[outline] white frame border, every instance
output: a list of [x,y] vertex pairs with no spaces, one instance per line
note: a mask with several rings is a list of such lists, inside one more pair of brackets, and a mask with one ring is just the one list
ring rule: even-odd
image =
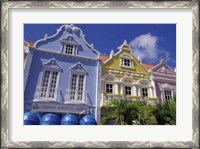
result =
[[[2,40],[1,45],[1,66],[2,70],[1,73],[2,77],[1,104],[1,148],[20,148],[24,147],[28,148],[43,147],[48,148],[57,147],[55,148],[64,147],[84,147],[88,148],[95,147],[128,147],[141,147],[160,147],[197,148],[199,147],[199,100],[199,82],[198,78],[199,74],[199,41],[198,43],[199,35],[199,3],[194,1],[186,2],[187,1],[156,2],[145,2],[143,1],[139,2],[137,1],[133,2],[127,1],[121,2],[97,1],[99,2],[91,1],[78,2],[72,1],[64,2],[42,1],[44,2],[28,1],[24,2],[20,1],[13,1],[9,2],[4,0],[1,4],[1,36]],[[141,142],[135,141],[130,141],[116,142],[112,141],[106,142],[94,142],[88,141],[82,142],[69,141],[65,142],[65,141],[60,142],[52,141],[43,142],[35,141],[36,142],[30,141],[14,142],[8,140],[8,112],[9,114],[8,105],[8,45],[8,13],[9,8],[191,8],[193,15],[193,32],[192,36],[193,38],[192,42],[193,48],[193,56],[192,54],[193,61],[192,65],[193,69],[193,78],[192,97],[193,101],[192,103],[193,107],[192,111],[193,117],[192,123],[193,135],[192,133],[193,138],[192,141],[181,141],[177,142],[175,141],[159,142],[145,141]]]

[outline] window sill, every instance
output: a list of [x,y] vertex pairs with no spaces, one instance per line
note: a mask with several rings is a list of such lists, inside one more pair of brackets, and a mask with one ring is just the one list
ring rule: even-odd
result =
[[75,56],[75,54],[72,54],[62,53],[69,56],[73,55],[71,56]]
[[64,104],[88,104],[84,101],[73,101],[69,100],[71,101],[65,101]]
[[45,98],[37,98],[39,99],[34,99],[33,102],[59,102],[55,99],[51,99]]

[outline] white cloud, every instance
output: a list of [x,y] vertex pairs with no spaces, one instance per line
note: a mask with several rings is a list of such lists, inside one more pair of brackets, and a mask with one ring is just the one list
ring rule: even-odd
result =
[[164,57],[165,61],[169,61],[170,57],[170,53],[167,51],[159,49],[158,44],[158,37],[153,35],[150,34],[152,33],[146,33],[148,34],[144,34],[137,37],[129,43],[133,51],[133,53],[138,59],[138,57],[143,61],[145,60],[146,62],[153,63],[157,63],[162,59],[163,59]]

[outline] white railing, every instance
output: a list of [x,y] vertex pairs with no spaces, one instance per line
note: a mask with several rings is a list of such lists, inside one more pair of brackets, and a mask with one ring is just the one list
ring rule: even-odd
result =
[[36,100],[39,101],[37,100],[42,101],[58,101],[58,97],[59,89],[57,88],[51,88],[41,87],[37,87],[36,90],[34,97],[35,102]]
[[65,102],[80,103],[87,103],[86,98],[86,91],[82,90],[84,91],[72,90],[67,90],[67,93],[65,98]]
[[151,100],[150,101],[148,97],[137,97],[126,95],[121,95],[109,94],[111,95],[104,93],[102,93],[102,97],[101,97],[103,105],[105,104],[105,102],[112,100],[121,100],[119,99],[124,100],[122,99],[129,101],[146,101],[151,104],[154,104],[158,101],[156,100],[157,101]]

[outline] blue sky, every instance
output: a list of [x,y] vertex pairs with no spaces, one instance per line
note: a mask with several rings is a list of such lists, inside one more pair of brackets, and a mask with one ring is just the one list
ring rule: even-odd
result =
[[[173,68],[176,67],[176,24],[73,24],[79,27],[83,32],[88,43],[93,43],[95,49],[102,53],[109,55],[112,48],[116,54],[117,50],[118,52],[118,47],[122,44],[125,39],[131,47],[135,56],[140,59],[145,63],[155,64],[159,63],[161,59],[165,59],[168,64]],[[34,42],[38,40],[43,38],[45,34],[51,35],[55,34],[57,29],[64,24],[24,24],[24,39],[27,41],[32,41]]]

